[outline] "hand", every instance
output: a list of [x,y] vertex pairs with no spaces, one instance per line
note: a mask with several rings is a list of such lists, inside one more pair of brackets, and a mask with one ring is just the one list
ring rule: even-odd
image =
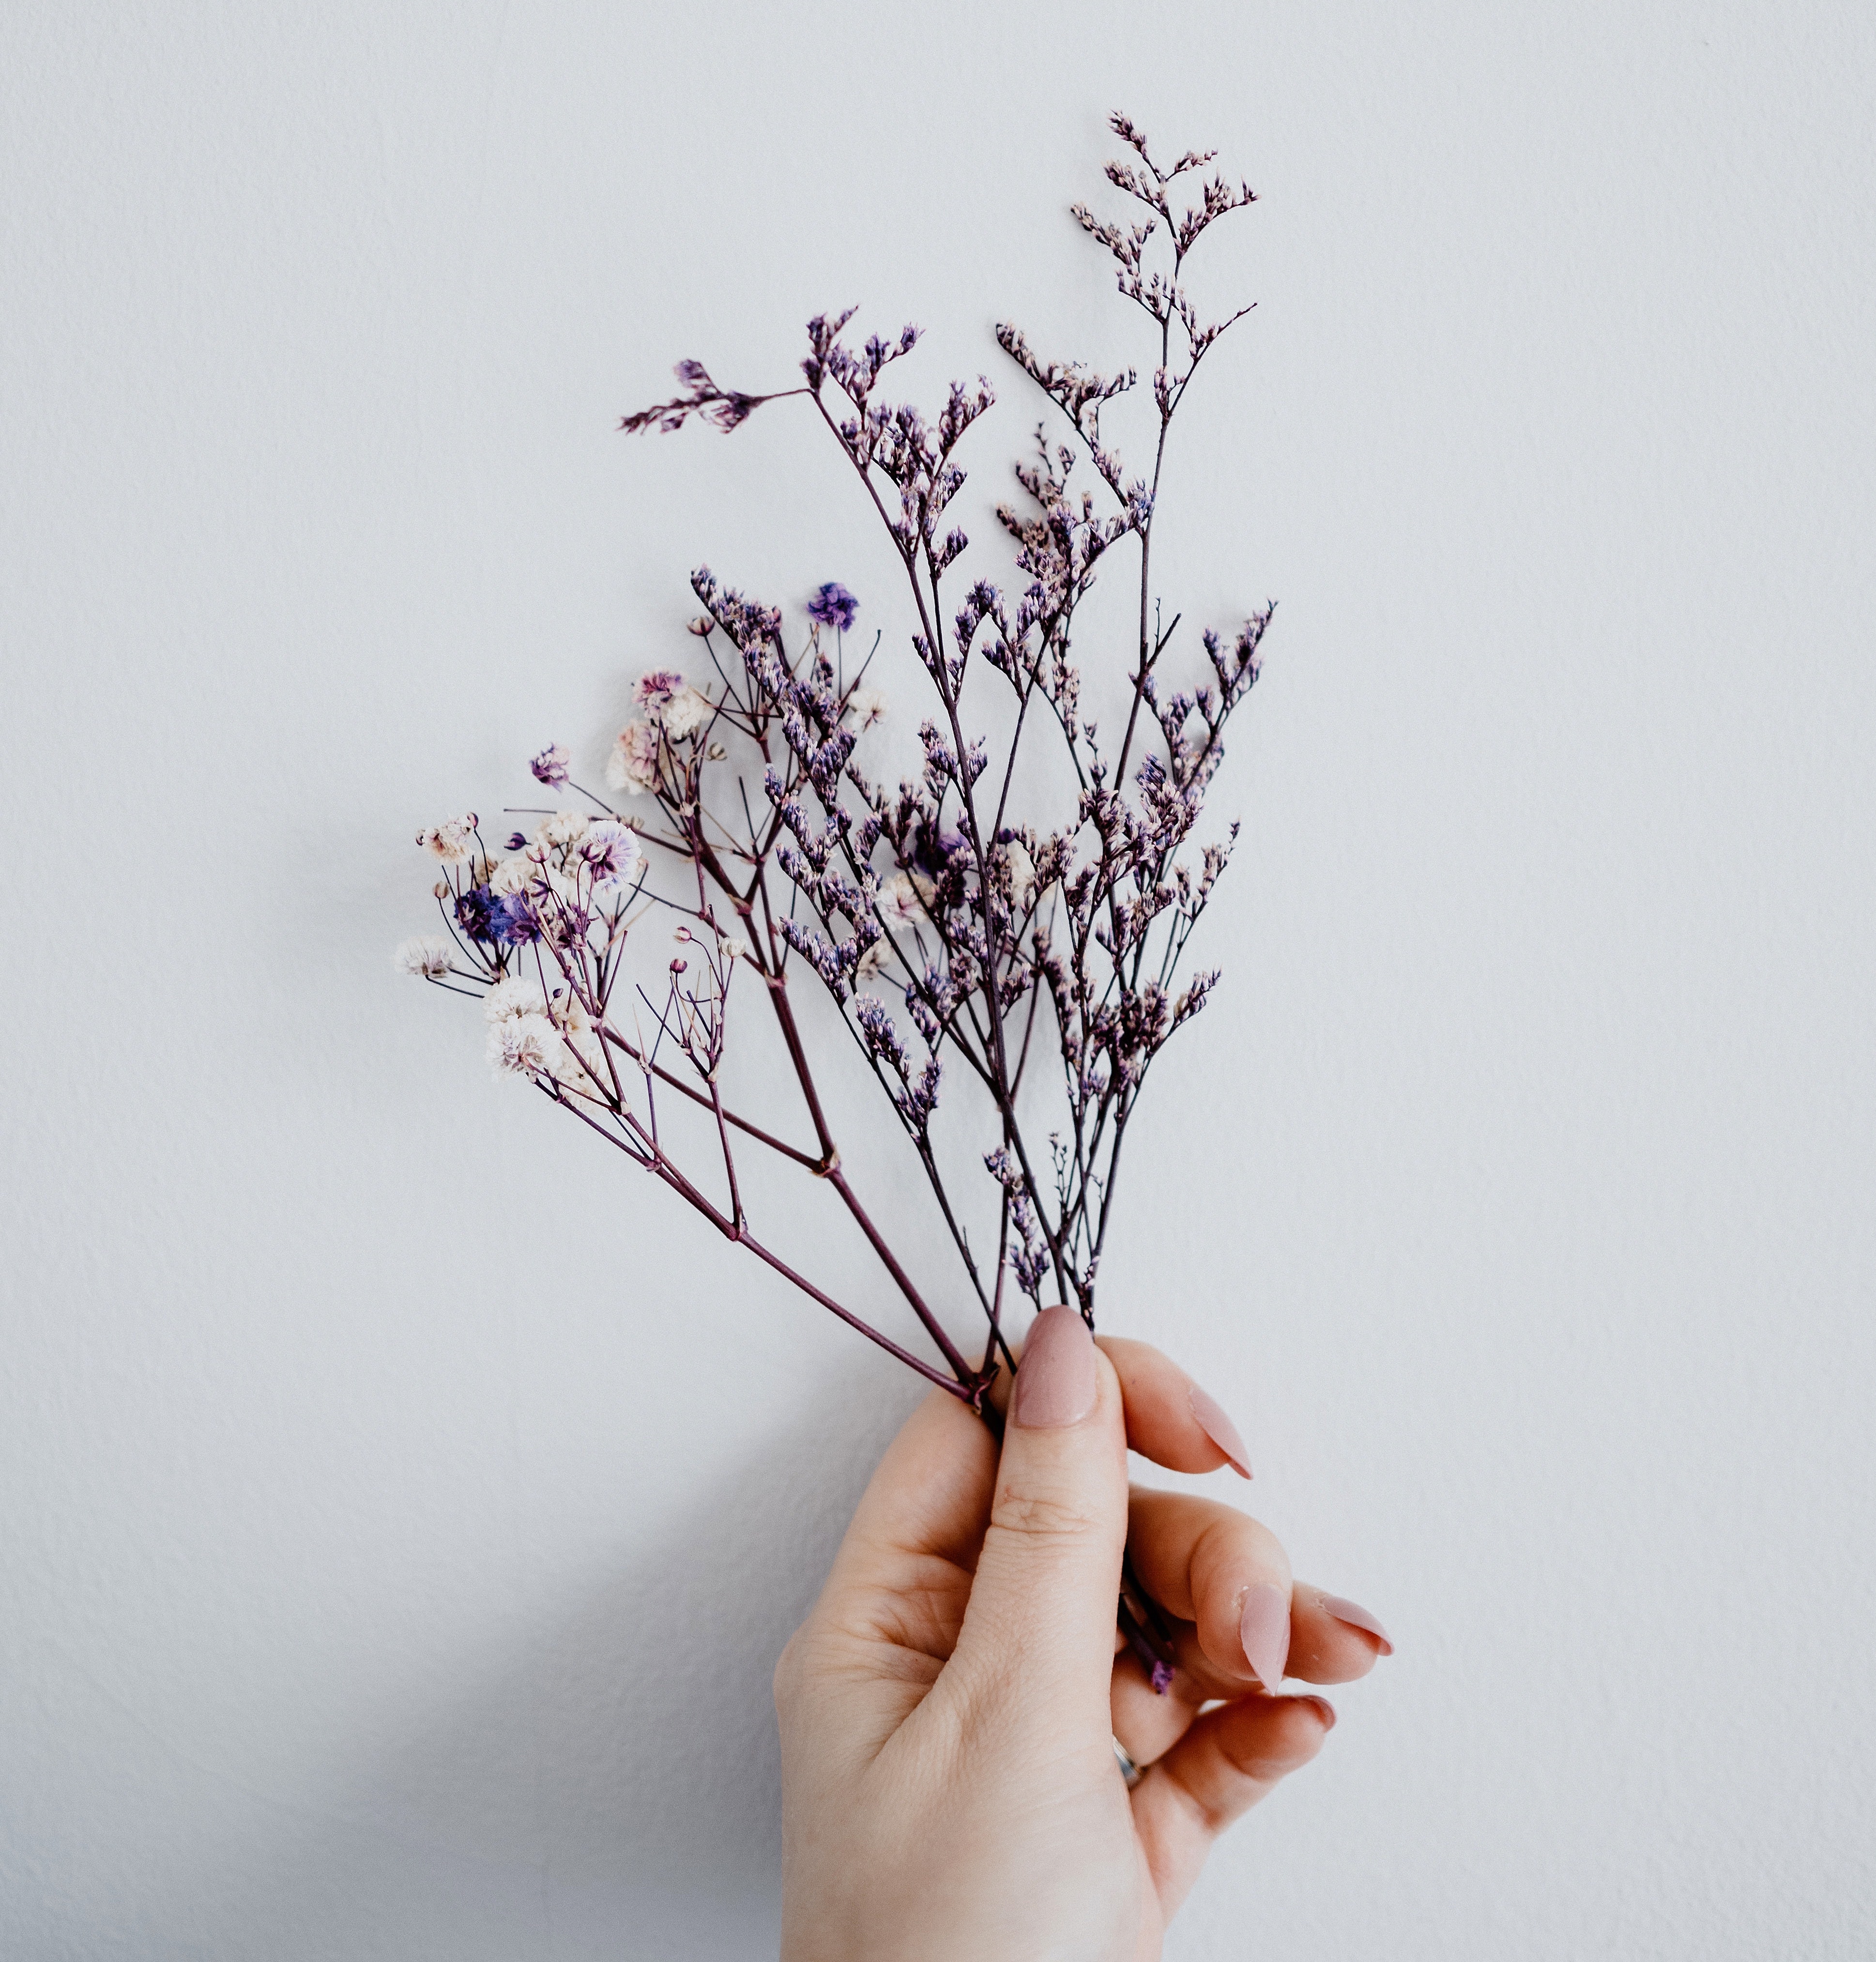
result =
[[[785,1648],[775,1677],[784,1765],[784,1962],[1137,1962],[1159,1955],[1164,1929],[1222,1828],[1316,1753],[1335,1716],[1323,1698],[1276,1693],[1286,1673],[1322,1684],[1360,1677],[1390,1645],[1366,1611],[1293,1581],[1283,1547],[1257,1522],[1206,1498],[1127,1488],[1127,1447],[1182,1472],[1245,1465],[1229,1421],[1166,1357],[1143,1344],[1091,1337],[1074,1311],[1057,1307],[1037,1318],[1022,1358],[1003,1447],[957,1398],[935,1391],[899,1433],[861,1502],[818,1604]],[[1115,1630],[1123,1545],[1143,1583],[1174,1621],[1178,1673],[1168,1694],[1157,1696]],[[1112,1749],[1116,1737],[1146,1772],[1130,1793]]]

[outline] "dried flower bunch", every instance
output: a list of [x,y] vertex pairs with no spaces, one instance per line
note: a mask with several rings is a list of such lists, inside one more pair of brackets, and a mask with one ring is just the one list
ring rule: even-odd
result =
[[[1180,621],[1162,627],[1152,581],[1154,528],[1168,434],[1203,360],[1241,312],[1203,324],[1183,284],[1189,254],[1214,221],[1254,201],[1248,187],[1203,176],[1213,153],[1189,152],[1162,168],[1132,123],[1111,120],[1131,155],[1106,169],[1136,222],[1072,212],[1117,264],[1118,290],[1149,322],[1156,433],[1149,465],[1130,468],[1102,433],[1102,411],[1139,378],[1040,359],[1014,326],[996,328],[1002,349],[1060,417],[1015,474],[1024,503],[999,510],[1017,573],[1007,589],[958,569],[968,541],[945,516],[965,481],[960,445],[994,400],[987,382],[954,382],[935,417],[881,395],[885,371],[913,350],[919,331],[850,344],[851,310],[810,321],[803,385],[759,396],[721,388],[699,362],[680,363],[677,396],[624,420],[625,430],[676,430],[693,417],[729,432],[765,403],[800,398],[844,455],[902,567],[910,646],[929,689],[919,774],[889,786],[866,768],[864,737],[887,703],[848,648],[859,603],[840,583],[822,584],[791,646],[781,612],[695,571],[693,663],[645,673],[605,772],[624,809],[574,783],[558,745],[532,759],[539,783],[583,800],[493,849],[472,814],[423,832],[445,931],[397,950],[403,972],[484,1002],[491,1063],[533,1085],[819,1302],[978,1410],[1002,1360],[1007,1280],[1038,1307],[1044,1293],[1077,1304],[1091,1325],[1123,1145],[1154,1057],[1206,1002],[1216,971],[1182,974],[1183,957],[1235,839],[1195,840],[1227,723],[1258,678],[1267,606],[1228,635],[1206,631],[1197,685],[1163,687],[1160,669]],[[981,1351],[967,1354],[861,1203],[832,1136],[791,992],[804,969],[833,999],[860,1058],[887,1094],[937,1201],[986,1326]],[[862,1231],[940,1359],[921,1357],[797,1272],[753,1232],[738,1184],[737,1153],[759,1146],[827,1184]],[[1098,569],[1136,550],[1137,637],[1130,600],[1124,722],[1111,741],[1085,703],[1074,631]],[[733,995],[764,997],[786,1050],[813,1144],[788,1142],[791,1121],[729,1108],[720,1086]],[[974,1126],[995,1252],[973,1243],[953,1161],[933,1141],[941,1103],[946,1126]],[[1060,1092],[1040,1123],[1033,1110],[1053,1056]],[[679,1139],[670,1117],[685,1103],[702,1118]]]

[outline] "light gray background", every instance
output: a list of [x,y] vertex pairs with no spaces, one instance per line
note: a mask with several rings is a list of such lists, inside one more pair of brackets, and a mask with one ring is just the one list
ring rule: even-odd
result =
[[[1208,945],[1229,970],[1206,1018],[1164,1066],[1130,1168],[1109,1325],[1162,1341],[1240,1415],[1260,1472],[1251,1497],[1301,1571],[1373,1606],[1399,1652],[1343,1708],[1323,1760],[1232,1838],[1178,1926],[1171,1952],[1196,1958],[1852,1957],[1876,1948],[1871,1887],[1872,388],[1875,62],[1867,10],[1791,5],[812,8],[25,5],[1,24],[7,967],[0,1947],[12,1958],[737,1957],[770,1953],[776,1911],[776,1753],[767,1676],[910,1386],[543,1107],[490,1082],[468,1006],[395,981],[385,959],[427,905],[417,826],[523,791],[519,764],[561,735],[590,762],[641,667],[688,644],[682,574],[696,560],[797,600],[835,575],[885,593],[851,497],[797,422],[634,446],[612,420],[695,353],[740,379],[780,379],[813,310],[864,299],[932,330],[921,387],[980,366],[1008,405],[976,439],[968,499],[996,491],[1034,415],[988,337],[1000,314],[1050,350],[1123,358],[1121,310],[1063,209],[1111,149],[1101,114],[1115,104],[1174,145],[1216,142],[1265,200],[1220,248],[1209,289],[1258,302],[1175,462],[1167,586],[1190,618],[1280,596],[1265,677],[1217,795],[1248,821]],[[866,1188],[887,1212],[920,1203],[886,1131],[842,1104]],[[826,1258],[889,1312],[832,1226]]]

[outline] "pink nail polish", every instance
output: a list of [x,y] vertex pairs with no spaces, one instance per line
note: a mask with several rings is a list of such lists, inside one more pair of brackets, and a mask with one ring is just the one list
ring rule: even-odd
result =
[[1290,1599],[1286,1593],[1272,1585],[1262,1583],[1248,1588],[1240,1611],[1240,1637],[1248,1662],[1266,1692],[1275,1694],[1284,1676],[1290,1636]]
[[1024,1428],[1064,1427],[1082,1421],[1094,1410],[1098,1395],[1098,1381],[1093,1338],[1081,1315],[1070,1307],[1058,1306],[1043,1311],[1031,1325],[1018,1362],[1012,1413],[1014,1423]]
[[1334,1728],[1337,1720],[1335,1710],[1325,1698],[1315,1695],[1305,1695],[1293,1699],[1312,1706],[1320,1718],[1325,1732]]
[[1231,1419],[1214,1398],[1195,1383],[1189,1385],[1189,1401],[1193,1416],[1208,1438],[1224,1453],[1232,1468],[1248,1481],[1252,1476],[1244,1442]]
[[1332,1618],[1375,1637],[1379,1643],[1379,1654],[1385,1657],[1392,1654],[1394,1647],[1383,1626],[1371,1612],[1352,1601],[1325,1593],[1318,1596],[1318,1606]]

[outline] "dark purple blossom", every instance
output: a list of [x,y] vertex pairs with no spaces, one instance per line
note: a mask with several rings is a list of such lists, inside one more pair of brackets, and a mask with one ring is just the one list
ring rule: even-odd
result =
[[457,922],[471,939],[487,944],[497,940],[496,924],[503,916],[503,903],[485,884],[469,888],[458,897],[454,909]]
[[810,618],[823,625],[832,627],[843,631],[852,628],[859,606],[855,596],[838,581],[823,583],[808,602],[807,610]]
[[532,943],[542,937],[539,919],[526,896],[516,893],[497,898],[490,915],[494,939],[504,946],[516,947]]

